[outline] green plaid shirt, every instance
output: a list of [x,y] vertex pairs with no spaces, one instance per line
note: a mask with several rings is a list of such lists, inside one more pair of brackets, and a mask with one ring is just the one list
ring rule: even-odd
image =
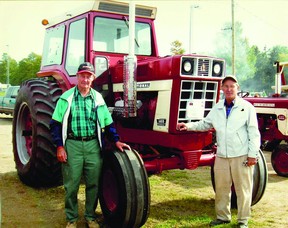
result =
[[94,103],[93,98],[90,91],[89,93],[86,97],[82,97],[78,89],[79,88],[76,88],[74,96],[71,107],[71,120],[69,123],[70,127],[69,125],[68,129],[70,128],[72,132],[74,137],[80,137],[95,136],[96,132],[96,111],[94,111],[95,107],[93,107]]

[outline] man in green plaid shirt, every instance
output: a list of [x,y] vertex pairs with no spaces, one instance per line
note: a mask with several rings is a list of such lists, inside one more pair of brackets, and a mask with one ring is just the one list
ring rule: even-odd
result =
[[71,115],[71,121],[68,122],[68,129],[70,129],[70,133],[69,134],[74,136],[77,137],[86,137],[95,136],[96,128],[96,112],[93,111],[94,105],[92,94],[89,93],[86,97],[82,97],[82,96],[78,89],[76,88],[73,99],[74,99],[74,102],[72,102],[71,107],[71,113],[73,113],[73,115]]
[[62,164],[63,183],[65,190],[65,208],[66,218],[68,222],[66,227],[77,227],[76,223],[78,218],[78,203],[77,196],[81,178],[83,173],[86,187],[85,217],[88,227],[100,227],[96,220],[96,216],[95,212],[98,200],[98,195],[99,181],[102,165],[101,151],[104,133],[110,141],[114,142],[116,147],[123,152],[124,148],[131,149],[128,145],[119,141],[119,137],[114,126],[112,118],[103,98],[100,93],[91,88],[92,83],[95,78],[93,64],[86,62],[79,66],[77,74],[78,85],[62,94],[58,101],[50,122],[51,134],[57,146],[57,158]]

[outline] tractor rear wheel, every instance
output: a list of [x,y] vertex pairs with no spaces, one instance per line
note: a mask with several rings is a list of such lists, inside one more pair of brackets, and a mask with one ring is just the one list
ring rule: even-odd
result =
[[288,177],[288,145],[286,144],[281,144],[274,150],[273,151],[271,155],[271,160],[272,166],[275,171],[279,176]]
[[13,121],[13,150],[16,167],[20,180],[27,185],[35,187],[50,186],[61,184],[61,167],[56,157],[56,149],[54,145],[50,134],[49,125],[56,103],[62,92],[56,83],[46,80],[35,79],[26,81],[21,85],[15,105]]
[[133,150],[129,151],[128,150],[123,153],[118,151],[106,152],[104,158],[103,167],[100,184],[99,198],[101,207],[105,220],[111,227],[124,228],[135,228],[143,226],[148,218],[150,207],[150,193],[149,180],[142,160],[136,151]]
[[[258,162],[254,167],[253,181],[252,200],[251,206],[252,206],[258,203],[261,199],[264,194],[268,180],[268,170],[266,160],[262,151],[260,149],[259,151],[259,157]],[[232,194],[231,195],[231,208],[237,208],[237,198],[235,190],[234,185],[232,185],[231,190]],[[215,186],[214,171],[213,167],[211,167],[211,178],[214,191],[215,190]]]

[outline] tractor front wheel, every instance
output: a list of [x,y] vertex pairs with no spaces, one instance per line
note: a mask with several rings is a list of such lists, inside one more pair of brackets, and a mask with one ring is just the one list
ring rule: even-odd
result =
[[288,177],[288,145],[284,144],[280,144],[274,151],[273,149],[271,156],[271,160],[272,166],[275,171],[279,176]]
[[100,184],[99,198],[102,211],[106,222],[108,223],[110,227],[125,228],[138,228],[145,224],[145,223],[148,218],[150,207],[150,190],[148,177],[142,160],[136,151],[132,150],[130,151],[126,150],[125,152],[114,151],[105,153],[104,158],[102,174]]

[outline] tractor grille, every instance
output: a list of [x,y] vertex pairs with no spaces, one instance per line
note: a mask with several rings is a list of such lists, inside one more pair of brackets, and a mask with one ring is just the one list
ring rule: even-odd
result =
[[207,59],[199,59],[198,62],[198,75],[201,76],[208,76],[209,74],[209,60]]
[[225,61],[219,59],[215,59],[206,57],[207,58],[201,58],[193,56],[181,56],[181,61],[180,76],[191,77],[202,77],[200,78],[206,77],[204,78],[210,77],[208,78],[215,77],[223,77],[225,72]]
[[179,108],[178,118],[178,122],[190,122],[200,120],[207,116],[209,112],[216,103],[218,87],[218,82],[202,81],[193,81],[183,80],[181,83],[180,95]]

